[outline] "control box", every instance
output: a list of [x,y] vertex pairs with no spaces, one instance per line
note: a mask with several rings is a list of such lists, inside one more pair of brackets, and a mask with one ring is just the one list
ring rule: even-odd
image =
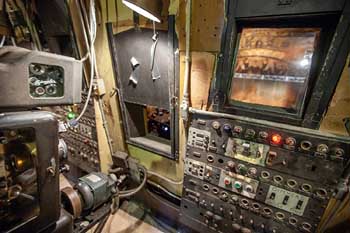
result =
[[98,140],[96,128],[95,111],[93,98],[87,99],[87,93],[82,93],[82,103],[78,105],[72,106],[68,106],[62,107],[60,106],[53,108],[53,111],[60,116],[62,120],[66,120],[79,114],[83,108],[85,101],[89,101],[87,109],[85,113],[79,121],[79,123],[75,126],[70,126],[66,123],[66,131],[61,133],[60,136],[67,144],[67,152],[68,162],[72,165],[80,169],[86,173],[96,172],[100,171],[100,160],[98,146]]
[[184,224],[201,232],[259,232],[274,233],[315,232],[319,224],[330,199],[336,191],[337,186],[349,161],[350,139],[343,137],[339,137],[313,130],[230,115],[230,119],[220,118],[204,115],[194,114],[188,136],[185,164],[184,186],[180,220]]
[[0,49],[0,85],[3,89],[0,93],[1,102],[0,107],[5,108],[25,108],[41,106],[58,105],[65,105],[79,103],[81,100],[82,74],[82,62],[70,57],[44,52],[38,51],[33,51],[22,48],[9,46],[6,46]]

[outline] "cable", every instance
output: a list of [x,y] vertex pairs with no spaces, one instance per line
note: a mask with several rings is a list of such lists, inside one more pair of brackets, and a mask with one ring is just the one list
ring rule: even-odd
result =
[[103,218],[97,226],[94,231],[94,233],[101,233],[110,215],[110,210],[107,215]]
[[147,183],[157,188],[171,197],[179,201],[181,201],[181,198],[168,190],[164,187],[150,180],[147,180]]
[[136,188],[134,189],[124,191],[120,191],[119,199],[120,198],[126,198],[136,194],[137,193],[145,186],[147,179],[147,172],[146,168],[140,165],[140,167],[139,167],[142,171],[144,175],[142,183]]
[[0,45],[0,47],[3,47],[6,39],[6,36],[4,35],[1,40]]
[[147,170],[149,171],[146,172],[150,175],[156,176],[157,177],[163,180],[168,182],[169,183],[176,185],[182,185],[183,183],[183,179],[178,181],[175,181],[163,176],[163,175],[160,174],[152,171]]
[[[95,67],[96,63],[95,62],[96,57],[95,55],[94,44],[96,37],[96,22],[95,9],[94,0],[90,0],[90,9],[89,7],[90,15],[90,25],[89,29],[90,47],[89,45],[87,46],[91,48],[87,50],[89,50],[90,64],[90,79],[89,88],[86,101],[82,110],[78,117],[69,121],[70,125],[74,126],[78,123],[81,118],[85,113],[89,103],[89,101],[91,97],[93,87],[93,83]],[[84,28],[84,33],[86,33],[85,30]],[[83,13],[85,13],[86,14],[87,13],[83,11]]]

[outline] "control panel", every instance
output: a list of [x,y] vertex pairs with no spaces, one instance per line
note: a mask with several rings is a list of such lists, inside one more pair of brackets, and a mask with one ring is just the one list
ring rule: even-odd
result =
[[[96,171],[100,171],[100,162],[97,137],[95,115],[95,111],[93,99],[92,98],[89,100],[89,104],[85,113],[79,121],[79,123],[75,126],[70,126],[67,124],[65,124],[66,131],[61,133],[60,135],[67,145],[68,156],[68,160],[70,164],[75,166],[79,168],[85,172],[90,173]],[[82,103],[76,106],[56,107],[54,111],[61,116],[65,120],[76,117],[82,110],[88,94],[82,93]]]
[[316,231],[330,199],[335,192],[338,184],[349,160],[350,140],[346,138],[323,133],[313,130],[239,117],[227,119],[195,114],[191,123],[188,136],[185,165],[184,187],[180,219],[182,223],[202,232],[267,232],[275,233],[312,232]]

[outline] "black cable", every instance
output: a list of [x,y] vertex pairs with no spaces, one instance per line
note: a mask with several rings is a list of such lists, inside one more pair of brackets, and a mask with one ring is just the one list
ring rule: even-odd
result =
[[147,180],[147,171],[145,167],[140,165],[139,164],[139,168],[142,170],[143,174],[144,174],[142,183],[136,188],[134,189],[122,191],[119,192],[119,198],[126,198],[134,195],[140,191],[145,185]]
[[103,218],[97,226],[95,230],[94,229],[94,233],[101,233],[109,217],[111,212],[109,211],[107,215]]
[[179,201],[179,202],[181,201],[181,197],[180,197],[166,189],[166,188],[150,180],[147,180],[147,183],[156,188],[157,188],[163,192],[165,192],[163,193],[174,199]]

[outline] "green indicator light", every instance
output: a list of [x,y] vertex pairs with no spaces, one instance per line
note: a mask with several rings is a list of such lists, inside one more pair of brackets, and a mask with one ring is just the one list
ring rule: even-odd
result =
[[236,182],[235,181],[234,186],[236,189],[241,189],[242,187],[241,183],[240,182]]
[[67,119],[71,120],[75,118],[75,116],[76,116],[74,112],[69,112],[67,115]]

